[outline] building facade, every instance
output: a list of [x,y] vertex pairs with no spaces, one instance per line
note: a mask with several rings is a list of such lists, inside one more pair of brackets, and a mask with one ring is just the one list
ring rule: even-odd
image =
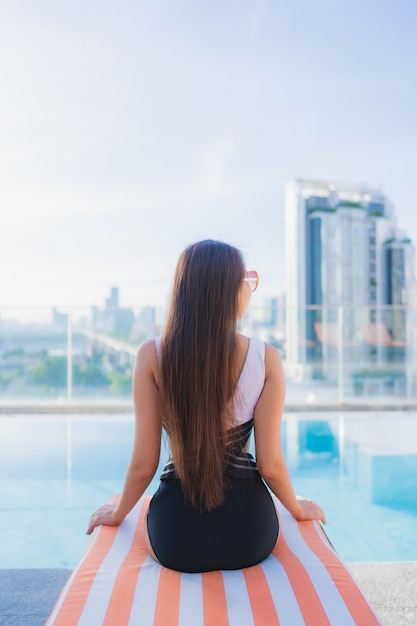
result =
[[345,361],[381,364],[391,357],[390,349],[400,336],[405,344],[406,322],[405,316],[382,310],[388,305],[404,305],[415,297],[414,249],[410,240],[398,235],[392,206],[384,194],[379,190],[360,185],[350,185],[297,179],[288,182],[285,189],[287,326],[286,333],[286,354],[288,373],[296,378],[336,378],[341,347]]

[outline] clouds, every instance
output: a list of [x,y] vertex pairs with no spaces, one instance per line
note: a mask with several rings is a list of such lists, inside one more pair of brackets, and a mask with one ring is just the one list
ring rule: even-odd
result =
[[228,195],[228,187],[226,169],[228,157],[233,154],[234,148],[232,140],[228,137],[224,137],[203,154],[202,161],[202,184],[203,188],[208,195],[217,196]]
[[135,282],[133,266],[160,268],[151,276],[165,286],[179,251],[189,242],[209,235],[241,245],[251,265],[265,268],[270,292],[283,288],[283,185],[289,177],[304,176],[381,184],[399,210],[399,222],[417,240],[417,220],[405,213],[413,203],[417,137],[416,119],[417,89],[414,61],[417,46],[413,27],[416,10],[412,2],[298,1],[293,3],[249,0],[205,3],[188,0],[150,2],[55,2],[43,0],[35,4],[22,1],[0,6],[0,58],[3,94],[0,100],[0,208],[2,219],[0,258],[2,265],[15,258],[15,281],[24,299],[29,267],[45,285],[57,284],[60,275],[62,285],[91,284],[76,301],[88,300],[96,284],[108,281],[129,285]]

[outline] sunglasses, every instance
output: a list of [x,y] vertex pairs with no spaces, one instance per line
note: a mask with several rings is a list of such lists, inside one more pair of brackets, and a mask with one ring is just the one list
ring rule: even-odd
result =
[[242,281],[248,282],[251,292],[253,292],[257,289],[259,281],[258,273],[254,270],[249,270],[245,272],[245,276]]

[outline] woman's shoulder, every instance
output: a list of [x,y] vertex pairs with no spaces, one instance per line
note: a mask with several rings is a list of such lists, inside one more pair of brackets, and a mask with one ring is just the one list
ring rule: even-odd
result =
[[144,341],[138,346],[137,353],[146,356],[144,355],[149,355],[156,354],[157,346],[157,340],[156,338],[152,338]]
[[280,353],[278,349],[274,346],[270,344],[265,344],[265,364],[266,376],[272,372],[276,372],[281,376],[283,372],[283,367]]
[[255,357],[260,358],[264,361],[266,349],[268,344],[264,344],[266,343],[258,337],[254,336],[248,336],[238,333],[240,342],[245,345],[245,351],[247,356],[247,360],[253,359]]
[[157,345],[154,339],[150,339],[141,343],[138,348],[136,354],[136,365],[140,364],[143,366],[148,366],[153,369],[158,363],[157,349]]
[[244,344],[245,345],[247,349],[249,349],[251,345],[260,348],[266,344],[259,338],[255,336],[247,335],[240,332],[237,333],[238,340],[242,345]]
[[249,340],[249,349],[265,362],[265,366],[267,369],[272,367],[280,367],[282,364],[279,350],[271,344],[265,342],[258,337],[253,336],[248,338]]

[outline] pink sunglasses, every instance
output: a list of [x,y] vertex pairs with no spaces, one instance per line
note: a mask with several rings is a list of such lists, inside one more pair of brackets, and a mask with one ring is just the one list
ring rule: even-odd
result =
[[248,282],[251,292],[254,292],[257,288],[259,283],[259,279],[258,274],[255,270],[249,270],[245,272],[245,276],[242,281]]

